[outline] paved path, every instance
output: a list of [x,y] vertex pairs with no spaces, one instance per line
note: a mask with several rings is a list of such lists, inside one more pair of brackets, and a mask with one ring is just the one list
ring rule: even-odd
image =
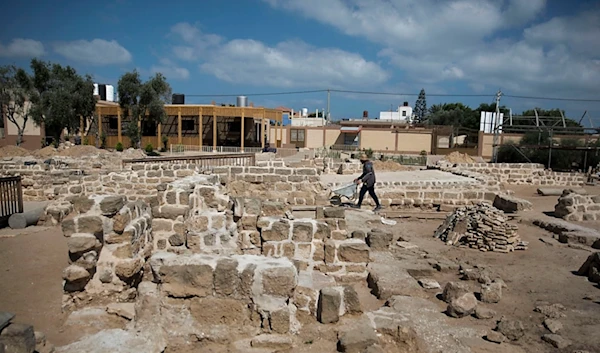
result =
[[[419,170],[415,171],[384,172],[376,173],[377,182],[392,182],[415,181],[436,181],[473,183],[477,182],[474,179],[456,175],[450,173],[437,170]],[[348,175],[328,174],[321,175],[321,183],[326,185],[330,183],[350,183],[361,174]]]

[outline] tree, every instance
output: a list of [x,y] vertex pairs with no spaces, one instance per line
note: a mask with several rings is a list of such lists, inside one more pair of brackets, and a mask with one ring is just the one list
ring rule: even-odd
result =
[[30,114],[35,123],[39,126],[43,124],[46,130],[54,139],[54,144],[57,145],[60,140],[61,133],[66,129],[70,133],[75,133],[80,127],[80,117],[90,117],[95,109],[96,100],[93,95],[94,86],[91,76],[87,75],[83,77],[77,74],[76,70],[69,66],[64,67],[58,64],[53,64],[34,59],[30,62],[33,73],[32,81],[33,91],[31,98],[32,104]]
[[424,89],[423,88],[420,92],[415,104],[414,114],[416,122],[418,123],[422,123],[425,119],[427,112],[426,94]]
[[17,134],[16,145],[21,146],[23,139],[23,135],[30,116],[29,105],[29,98],[32,88],[32,82],[30,77],[24,70],[11,65],[0,67],[0,110],[2,113],[2,117],[14,124],[17,129]]
[[123,110],[124,117],[129,118],[130,122],[126,127],[126,134],[130,137],[132,142],[138,147],[141,140],[141,129],[138,128],[138,123],[149,122],[160,123],[164,123],[167,116],[164,105],[168,103],[172,92],[170,85],[166,82],[166,78],[159,72],[144,83],[142,81],[138,72],[135,70],[132,72],[125,73],[119,80],[118,85],[118,93],[120,105]]
[[430,107],[427,119],[428,123],[434,125],[442,125],[460,127],[473,130],[479,130],[479,117],[476,111],[474,111],[469,107],[461,103],[445,103],[443,104],[435,104]]

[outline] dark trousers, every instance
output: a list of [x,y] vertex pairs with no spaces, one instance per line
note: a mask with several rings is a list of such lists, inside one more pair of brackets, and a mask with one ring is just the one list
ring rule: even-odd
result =
[[377,195],[375,194],[374,185],[369,187],[363,184],[359,193],[359,198],[357,206],[358,204],[359,208],[362,204],[365,194],[368,192],[371,197],[374,201],[376,205],[376,206],[380,206],[380,204]]

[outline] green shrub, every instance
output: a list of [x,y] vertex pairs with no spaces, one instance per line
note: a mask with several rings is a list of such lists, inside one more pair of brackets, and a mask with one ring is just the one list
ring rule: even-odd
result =
[[421,156],[427,156],[427,151],[426,150],[422,150],[420,153]]
[[161,139],[161,141],[163,145],[163,151],[166,151],[167,149],[168,142],[169,140],[168,136],[164,135],[163,135]]
[[372,148],[368,148],[363,150],[366,155],[368,159],[372,158],[374,152],[373,152]]
[[116,145],[115,149],[117,150],[115,151],[122,152],[123,150],[123,144],[120,142],[119,141]]
[[89,145],[89,138],[86,136],[83,141],[83,145]]
[[173,145],[172,150],[173,148],[173,152],[178,153],[183,153],[184,151],[184,146],[182,145]]
[[150,143],[145,146],[145,152],[148,153],[152,153],[154,150],[153,146]]

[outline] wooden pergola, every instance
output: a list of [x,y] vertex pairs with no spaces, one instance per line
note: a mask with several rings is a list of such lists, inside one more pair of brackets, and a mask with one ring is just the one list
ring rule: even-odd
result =
[[[194,105],[190,104],[176,105],[165,105],[167,116],[177,116],[177,144],[183,144],[184,140],[182,132],[182,121],[185,116],[187,121],[191,117],[195,118],[198,124],[198,136],[196,141],[199,146],[203,146],[203,127],[205,119],[210,119],[212,116],[213,151],[217,151],[217,144],[218,140],[217,135],[217,123],[219,118],[230,120],[240,119],[241,123],[241,136],[240,150],[244,151],[245,138],[244,134],[245,130],[245,122],[247,118],[253,118],[255,122],[260,121],[260,136],[261,147],[264,148],[266,144],[266,133],[271,121],[275,122],[277,146],[280,146],[283,135],[282,125],[283,121],[281,110],[272,109],[260,107],[234,107],[210,105]],[[122,116],[124,115],[118,103],[111,102],[99,101],[96,106],[96,111],[99,123],[98,124],[99,135],[102,135],[102,128],[105,117],[117,117],[117,136],[107,136],[107,144],[119,142],[123,143],[122,128]],[[146,136],[143,142],[156,139],[157,146],[161,145],[162,135],[161,137],[162,125],[158,123],[156,136]],[[84,132],[84,121],[82,118],[81,123],[81,131]],[[138,128],[141,128],[141,121],[138,121]],[[191,142],[188,138],[187,143]]]

